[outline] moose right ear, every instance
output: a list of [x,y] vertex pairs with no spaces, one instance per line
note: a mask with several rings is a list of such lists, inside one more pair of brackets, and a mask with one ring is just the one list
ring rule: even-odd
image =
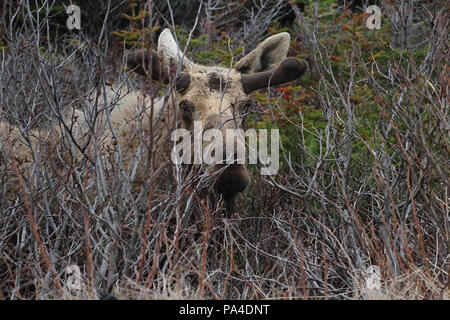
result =
[[268,71],[276,67],[286,58],[290,44],[290,35],[286,31],[272,36],[257,45],[257,47],[236,63],[235,69],[243,74],[249,74]]
[[160,59],[156,51],[152,50],[150,51],[145,49],[141,49],[134,53],[127,55],[127,65],[130,71],[133,71],[140,75],[147,77],[150,67],[150,61],[151,63],[151,79],[158,81],[165,78],[163,74],[160,74],[162,70],[160,70]]

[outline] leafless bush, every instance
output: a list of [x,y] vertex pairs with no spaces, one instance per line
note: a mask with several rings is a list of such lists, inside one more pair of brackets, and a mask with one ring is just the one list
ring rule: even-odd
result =
[[[428,290],[425,280],[416,280],[415,285],[420,287],[420,297],[443,298],[448,277],[448,178],[448,83],[443,81],[448,57],[448,43],[444,40],[447,27],[445,10],[438,10],[428,11],[429,19],[436,22],[433,37],[426,40],[431,46],[422,65],[415,64],[412,49],[386,66],[379,65],[374,61],[364,61],[360,43],[355,41],[352,49],[343,56],[346,71],[333,68],[330,60],[336,54],[321,43],[330,30],[321,35],[317,15],[312,27],[305,26],[305,32],[311,32],[310,42],[320,82],[317,91],[323,115],[327,124],[325,130],[308,129],[301,123],[291,123],[298,128],[299,146],[305,155],[305,160],[299,163],[289,163],[289,179],[269,182],[290,194],[299,202],[292,206],[289,202],[290,216],[301,216],[303,223],[291,223],[289,218],[280,219],[279,227],[289,242],[296,244],[298,258],[305,280],[304,295],[339,294],[335,282],[351,287],[372,264],[379,265],[384,279],[395,284],[397,277],[411,273],[418,268],[430,279],[440,279],[441,290]],[[369,142],[367,138],[358,134],[358,127],[366,125],[353,101],[355,87],[365,83],[377,92],[376,99],[381,117],[373,130],[377,140]],[[304,131],[315,135],[320,143],[320,157],[311,153],[304,138]],[[368,152],[367,156],[353,153],[357,142],[363,143]],[[395,5],[391,10],[402,11]],[[359,74],[362,67],[366,74]]]
[[[332,46],[324,46],[322,41],[341,26],[321,27],[316,2],[315,19],[307,19],[297,10],[298,28],[310,52],[319,87],[307,88],[315,93],[326,125],[323,130],[304,126],[304,113],[298,114],[301,120],[289,122],[296,133],[302,156],[294,162],[284,149],[284,167],[278,175],[268,180],[254,173],[252,186],[242,196],[234,219],[222,219],[220,203],[214,196],[203,198],[199,192],[205,184],[204,177],[195,171],[172,166],[171,160],[158,157],[159,146],[169,143],[138,127],[130,138],[138,141],[139,151],[131,161],[125,160],[121,149],[101,150],[99,140],[109,121],[101,122],[127,93],[141,86],[152,100],[158,91],[168,98],[173,87],[161,88],[150,82],[138,82],[123,71],[123,49],[110,46],[111,15],[120,15],[121,2],[108,1],[100,35],[93,37],[82,31],[60,33],[57,41],[51,41],[49,8],[53,1],[40,1],[38,9],[25,0],[19,9],[7,0],[0,30],[8,49],[0,51],[0,121],[16,125],[25,144],[8,147],[12,141],[0,140],[0,299],[98,298],[100,292],[112,292],[120,298],[210,298],[214,299],[325,298],[345,299],[358,298],[448,298],[449,222],[448,66],[448,18],[444,7],[425,7],[420,14],[432,31],[425,40],[431,44],[422,65],[411,59],[413,48],[409,47],[395,60],[383,65],[363,60],[359,42],[342,58],[346,70],[338,71],[331,66]],[[286,1],[257,1],[246,11],[235,1],[225,8],[225,1],[203,1],[197,21],[213,42],[214,28],[233,22],[227,13],[244,10],[248,19],[240,30],[232,30],[238,45],[246,44],[249,49],[262,38],[271,22],[278,17]],[[376,139],[372,141],[359,134],[358,127],[367,125],[363,111],[356,109],[352,97],[356,87],[364,84],[373,89],[380,117],[373,131]],[[170,14],[177,14],[178,1],[148,2],[143,5],[153,19],[145,20],[149,28],[158,20],[171,24]],[[370,265],[379,266],[382,282],[378,292],[365,291],[365,274]],[[79,266],[82,286],[71,290],[67,285],[67,266]],[[88,125],[81,133],[75,132],[76,110],[87,115]],[[387,15],[397,27],[404,11],[390,6]],[[319,156],[309,149],[305,136],[308,132],[319,142]],[[33,156],[32,164],[26,167],[20,149]],[[145,179],[139,180],[135,170],[144,163]],[[118,95],[109,97],[104,94],[113,82]],[[49,131],[58,130],[58,144],[52,143]],[[354,149],[358,142],[364,151]],[[36,18],[36,10],[44,14]]]

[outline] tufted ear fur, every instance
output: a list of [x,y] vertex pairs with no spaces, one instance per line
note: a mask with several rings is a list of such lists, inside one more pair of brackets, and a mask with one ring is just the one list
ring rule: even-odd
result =
[[282,32],[268,38],[262,42],[252,51],[236,63],[236,70],[244,74],[248,74],[270,70],[275,67],[286,58],[290,44],[290,35],[286,32]]
[[[180,60],[182,56],[182,52],[179,48],[170,30],[166,27],[161,33],[158,39],[158,47],[157,51],[159,56],[162,60],[164,68],[172,69],[177,67]],[[184,57],[183,61],[182,66],[183,71],[188,71],[193,64],[188,58]]]

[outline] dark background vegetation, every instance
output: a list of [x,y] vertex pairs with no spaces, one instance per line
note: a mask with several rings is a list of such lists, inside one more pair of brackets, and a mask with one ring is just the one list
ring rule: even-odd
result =
[[[198,177],[173,178],[172,163],[153,163],[145,181],[133,181],[132,169],[117,162],[112,168],[104,163],[107,156],[90,147],[94,163],[87,161],[47,160],[60,149],[42,145],[32,169],[23,174],[13,165],[21,162],[20,154],[13,154],[0,139],[0,299],[96,298],[103,292],[111,292],[120,298],[345,299],[361,298],[438,299],[449,298],[449,176],[448,57],[448,1],[393,0],[383,1],[243,0],[77,1],[82,13],[81,30],[67,31],[65,7],[70,1],[24,1],[3,0],[0,5],[0,120],[18,126],[26,142],[32,129],[48,129],[61,125],[62,115],[76,108],[96,114],[102,108],[114,108],[114,103],[95,100],[105,85],[115,81],[133,89],[143,86],[142,80],[124,70],[124,53],[143,47],[154,47],[159,32],[170,25],[183,46],[189,41],[187,55],[198,64],[231,66],[269,35],[288,30],[292,40],[289,55],[308,60],[309,72],[299,81],[253,94],[263,108],[248,118],[254,128],[279,128],[282,136],[281,169],[275,177],[260,176],[258,167],[252,167],[252,185],[239,198],[236,215],[231,219],[222,219],[220,199],[203,199],[196,194]],[[381,30],[369,30],[365,24],[364,7],[376,2],[382,9]],[[67,289],[67,266],[79,265],[83,290]],[[367,290],[365,280],[372,265],[379,267],[382,283],[381,290]],[[156,150],[147,150],[140,161]]]

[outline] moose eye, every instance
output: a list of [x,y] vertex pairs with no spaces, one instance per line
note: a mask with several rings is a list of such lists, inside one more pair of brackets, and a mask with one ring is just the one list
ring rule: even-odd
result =
[[192,119],[193,112],[194,108],[194,105],[191,103],[187,101],[181,101],[179,105],[180,109],[182,113],[182,118],[187,121],[193,120]]

